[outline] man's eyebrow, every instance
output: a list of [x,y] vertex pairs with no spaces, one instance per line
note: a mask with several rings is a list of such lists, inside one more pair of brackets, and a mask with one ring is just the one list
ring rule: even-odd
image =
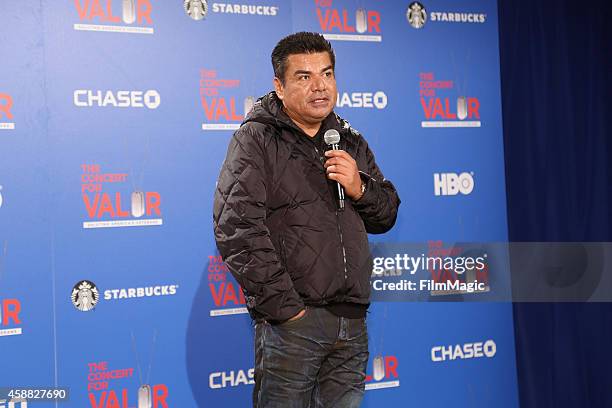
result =
[[[311,74],[312,72],[313,71],[303,70],[296,70],[294,73],[294,75],[307,74]],[[329,65],[321,70],[320,72],[322,73],[329,70],[333,68],[332,65]]]

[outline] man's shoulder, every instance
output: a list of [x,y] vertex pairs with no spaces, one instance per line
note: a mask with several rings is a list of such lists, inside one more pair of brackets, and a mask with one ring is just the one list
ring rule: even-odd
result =
[[365,143],[367,143],[363,135],[355,128],[349,123],[349,121],[341,117],[334,112],[335,115],[338,122],[338,126],[340,127],[342,135],[346,142],[357,147]]
[[233,142],[239,145],[246,152],[257,152],[257,154],[267,154],[264,152],[268,151],[270,144],[274,142],[276,131],[274,125],[253,121],[249,121],[242,124],[234,133],[233,138]]
[[270,124],[262,123],[260,122],[250,121],[244,123],[238,128],[234,134],[234,138],[235,138],[242,142],[254,142],[259,144],[264,142],[266,138],[270,137],[274,132],[273,126]]
[[335,117],[338,123],[338,125],[346,136],[353,138],[359,139],[363,138],[363,137],[359,131],[353,127],[347,119],[343,118],[336,113],[334,112]]
[[238,129],[236,133],[240,133],[252,135],[262,135],[270,132],[271,125],[270,124],[253,121],[249,121],[242,124]]

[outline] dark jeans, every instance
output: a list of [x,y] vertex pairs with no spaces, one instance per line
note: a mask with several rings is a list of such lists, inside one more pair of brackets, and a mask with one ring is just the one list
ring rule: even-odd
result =
[[360,406],[364,391],[365,371],[369,355],[366,319],[349,319],[336,316],[324,308],[316,307],[307,307],[305,315],[297,320],[278,324],[271,324],[265,321],[258,321],[255,326],[255,384],[253,396],[253,407],[258,408],[355,408]]

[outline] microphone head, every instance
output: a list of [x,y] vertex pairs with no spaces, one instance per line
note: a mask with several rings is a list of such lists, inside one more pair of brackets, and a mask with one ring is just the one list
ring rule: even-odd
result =
[[340,135],[338,131],[334,129],[330,129],[325,132],[324,136],[324,140],[327,145],[338,144],[340,141]]

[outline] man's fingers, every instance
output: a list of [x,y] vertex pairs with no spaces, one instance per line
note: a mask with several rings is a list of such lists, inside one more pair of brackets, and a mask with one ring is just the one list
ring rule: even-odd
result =
[[325,152],[327,159],[324,165],[326,169],[328,179],[336,181],[342,185],[345,189],[353,185],[356,177],[358,178],[358,171],[356,162],[347,152],[340,150],[332,150]]
[[340,172],[345,174],[349,174],[353,173],[353,169],[351,166],[341,163],[337,164],[334,164],[327,167],[327,172]]
[[348,182],[348,178],[346,175],[336,172],[334,173],[328,173],[328,178],[332,180],[337,181],[344,187]]
[[349,159],[342,157],[335,157],[330,159],[329,159],[325,162],[324,166],[327,167],[331,165],[339,164],[343,164],[347,166],[351,166],[356,167],[356,162],[350,158]]
[[325,156],[329,158],[341,157],[346,159],[349,160],[353,160],[352,156],[345,151],[341,150],[329,150],[325,152]]
[[346,162],[347,161],[343,159],[338,157],[333,157],[335,158],[328,159],[325,163],[326,168],[327,166],[336,164],[344,162]]

